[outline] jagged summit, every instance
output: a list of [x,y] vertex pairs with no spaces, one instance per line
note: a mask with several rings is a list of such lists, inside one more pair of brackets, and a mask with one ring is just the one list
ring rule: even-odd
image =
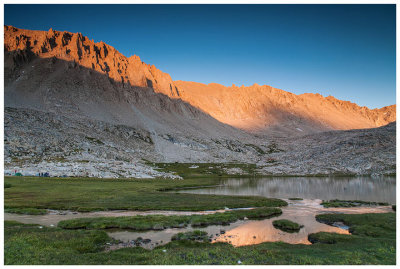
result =
[[114,48],[101,41],[96,43],[79,33],[63,32],[55,31],[51,29],[47,32],[41,31],[19,29],[12,26],[4,26],[5,42],[5,50],[9,52],[14,52],[14,63],[18,65],[21,61],[29,59],[33,55],[46,58],[54,57],[60,59],[74,62],[82,66],[106,75],[115,81],[120,82],[125,85],[153,88],[157,92],[164,93],[171,97],[175,97],[179,95],[170,75],[159,70],[153,65],[147,64],[141,61],[140,57],[135,55],[128,58],[123,55]]
[[6,75],[13,72],[17,66],[28,62],[33,57],[60,59],[104,75],[114,82],[120,83],[124,87],[134,86],[153,89],[157,93],[161,93],[173,99],[180,99],[206,113],[221,122],[248,131],[260,131],[273,130],[285,133],[307,133],[326,130],[337,129],[341,130],[379,127],[395,121],[395,105],[372,110],[347,101],[341,101],[331,96],[325,97],[319,94],[313,94],[307,93],[298,95],[266,85],[259,85],[255,83],[249,87],[232,85],[228,87],[215,83],[206,84],[194,82],[172,81],[171,76],[159,70],[153,65],[147,64],[141,61],[139,56],[125,57],[114,48],[102,42],[96,43],[79,33],[61,32],[53,30],[45,31],[24,30],[9,26],[5,26],[5,50],[10,54],[6,59]]

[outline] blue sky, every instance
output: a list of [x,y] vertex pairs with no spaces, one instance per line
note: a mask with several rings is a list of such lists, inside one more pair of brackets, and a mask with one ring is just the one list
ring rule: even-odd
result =
[[332,95],[340,99],[347,100],[373,108],[394,104],[396,99],[396,69],[395,5],[4,5],[5,24],[27,29],[44,30],[51,28],[62,31],[79,32],[96,41],[103,41],[111,45],[128,57],[135,54],[141,57],[142,61],[151,64],[172,76],[173,80],[183,80],[207,83],[215,82],[228,86],[233,84],[249,86],[255,83],[268,85],[298,94],[308,92],[320,93],[325,96]]

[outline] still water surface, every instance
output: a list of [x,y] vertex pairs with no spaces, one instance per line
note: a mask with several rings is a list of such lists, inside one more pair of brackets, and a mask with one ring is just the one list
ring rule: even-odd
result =
[[258,178],[251,179],[247,178],[239,179],[227,179],[221,181],[221,186],[213,188],[194,189],[190,189],[179,191],[185,193],[208,194],[231,195],[243,195],[260,196],[285,199],[289,198],[298,197],[306,199],[314,199],[329,200],[333,199],[350,200],[360,200],[378,202],[386,202],[392,204],[396,203],[396,177],[390,177],[375,178],[365,177],[336,177],[324,178],[296,177],[286,178],[281,177],[277,178]]

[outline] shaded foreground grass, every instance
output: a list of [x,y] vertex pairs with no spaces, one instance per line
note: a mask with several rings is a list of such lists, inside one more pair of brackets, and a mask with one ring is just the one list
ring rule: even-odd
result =
[[9,213],[23,214],[32,215],[43,215],[47,213],[47,211],[46,209],[28,208],[6,208],[5,207],[4,212]]
[[273,226],[276,228],[289,233],[297,232],[304,226],[286,219],[279,219],[281,220],[277,220],[273,221]]
[[[196,242],[185,240],[174,241],[164,246],[160,246],[151,251],[138,247],[121,249],[108,252],[102,252],[106,243],[112,241],[103,230],[65,230],[58,228],[46,228],[40,229],[31,225],[22,225],[15,222],[5,222],[5,264],[161,264],[238,264],[239,259],[244,264],[396,264],[395,221],[395,213],[386,213],[384,214],[351,215],[329,215],[317,216],[318,219],[334,221],[343,221],[354,231],[353,235],[318,233],[313,235],[317,240],[314,245],[290,244],[278,242],[239,247],[236,248],[226,243],[220,243]],[[373,234],[364,232],[369,229],[376,229],[380,231]]]
[[268,207],[283,206],[288,205],[285,201],[278,199],[271,199],[263,197],[247,196],[203,195],[167,192],[159,190],[176,189],[190,187],[213,186],[219,184],[219,178],[213,177],[180,180],[164,179],[106,179],[84,178],[48,178],[26,177],[5,177],[5,182],[13,186],[4,190],[4,200],[5,208],[12,210],[27,208],[68,210],[75,210],[83,212],[88,211],[113,210],[187,210],[191,211],[225,209],[224,208]]
[[246,217],[249,219],[261,219],[279,215],[282,213],[281,209],[265,207],[248,210],[236,210],[206,215],[194,215],[188,216],[174,215],[170,216],[160,215],[136,216],[124,217],[108,217],[84,218],[65,220],[58,223],[58,227],[65,229],[109,229],[113,228],[139,230],[161,230],[169,228],[181,228],[188,225],[197,226],[220,225],[227,225],[240,219],[244,219]]
[[389,205],[388,203],[378,202],[374,202],[355,200],[330,200],[328,201],[324,201],[320,204],[322,205],[326,208],[333,207],[349,207],[368,206],[376,206],[380,205],[381,206],[385,206]]

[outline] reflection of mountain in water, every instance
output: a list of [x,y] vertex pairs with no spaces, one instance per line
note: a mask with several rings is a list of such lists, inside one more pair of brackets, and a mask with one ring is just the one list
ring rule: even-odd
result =
[[279,198],[285,198],[298,197],[310,199],[320,199],[324,200],[333,199],[356,200],[395,203],[396,199],[396,183],[394,177],[376,178],[307,178],[295,177],[297,178],[274,178],[252,179],[229,179],[223,182],[223,186],[215,188],[200,190],[191,190],[192,193],[214,194],[237,195],[254,195]]

